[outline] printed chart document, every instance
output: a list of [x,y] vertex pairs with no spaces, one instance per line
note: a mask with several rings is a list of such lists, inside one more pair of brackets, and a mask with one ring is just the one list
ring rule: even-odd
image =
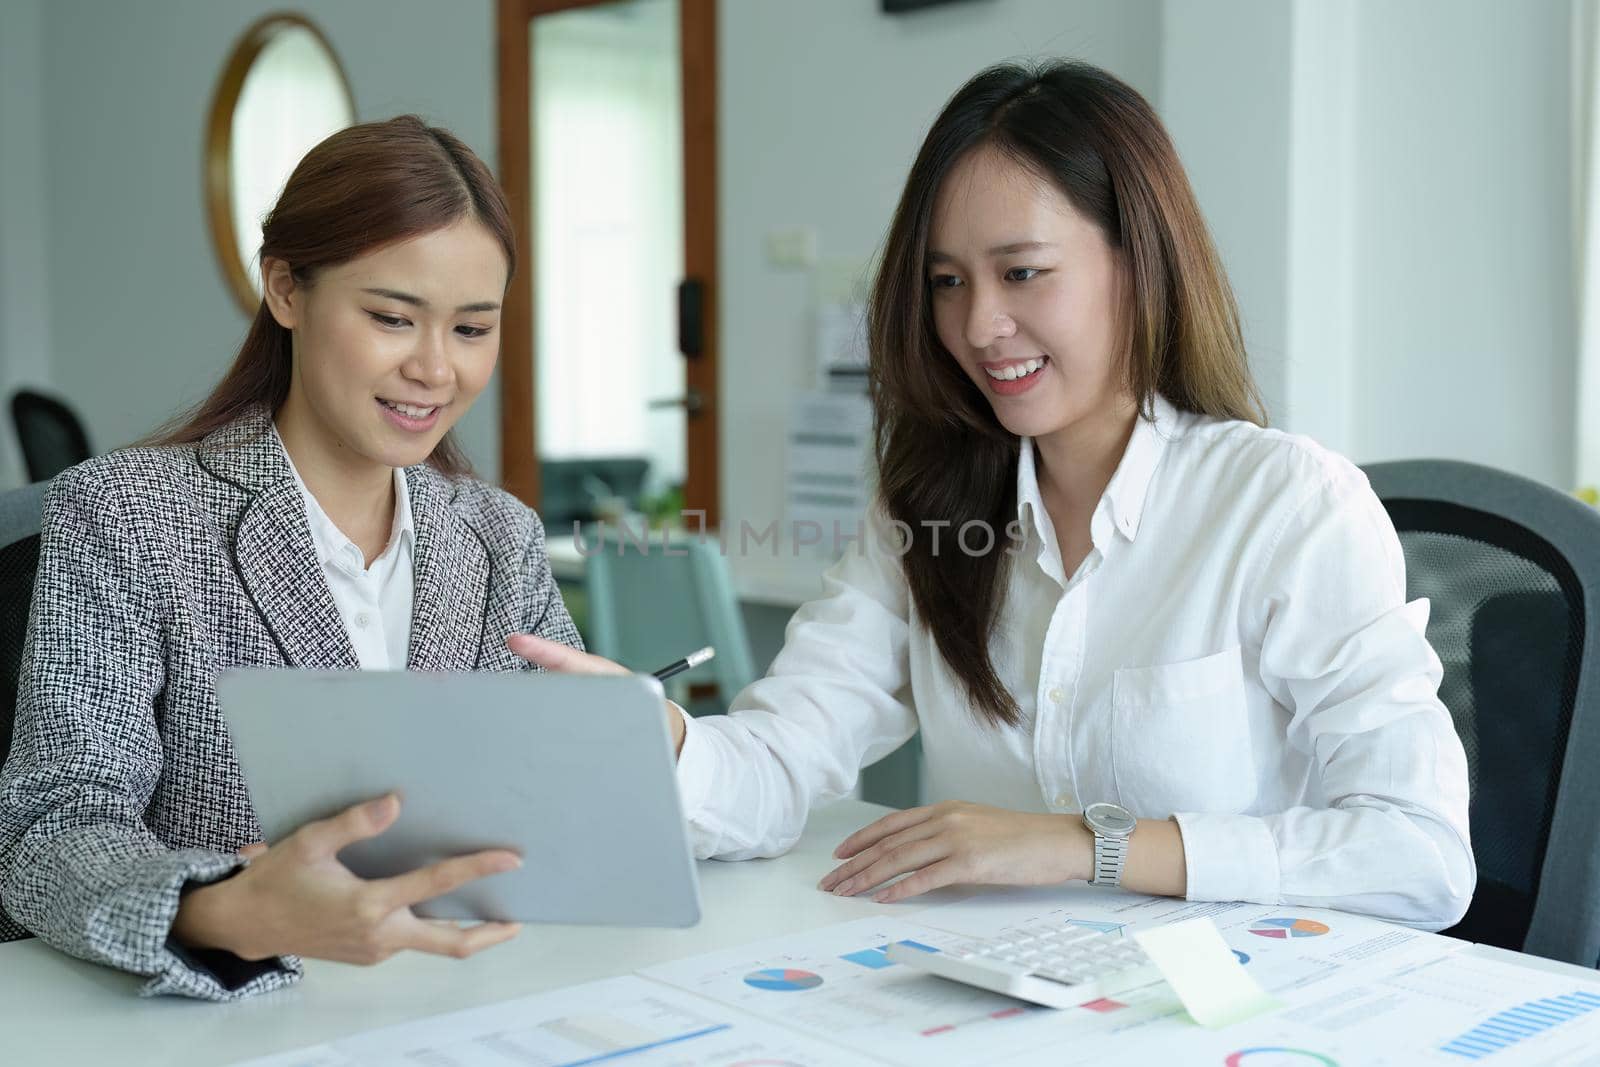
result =
[[[859,1067],[870,1064],[964,1067],[968,1065],[1170,1067],[1428,1067],[1486,1062],[1490,1067],[1576,1067],[1600,1063],[1600,978],[1538,970],[1460,952],[1465,943],[1339,912],[1279,906],[1195,903],[1078,887],[1002,890],[897,917],[881,915],[680,960],[617,978],[427,1019],[252,1062],[257,1067],[346,1067],[381,1063],[435,1067],[575,1067],[592,1064],[651,1067]],[[1200,916],[1209,918],[1246,973],[1283,1005],[1275,1011],[1211,1030],[1195,1024],[1165,981],[1065,1010],[1039,1007],[892,963],[886,949],[896,942],[925,952],[955,952],[976,941],[1064,923],[1128,937]]]
[[921,924],[985,939],[1016,936],[1032,928],[1068,924],[1129,936],[1136,932],[1202,917],[1210,918],[1247,972],[1262,989],[1279,996],[1350,974],[1396,968],[1460,950],[1466,943],[1348,913],[1321,909],[1239,903],[1192,902],[1079,885],[1038,889],[1008,889],[980,894],[969,899],[921,911],[914,917]]
[[[997,1063],[1062,1065],[1115,1062],[1105,1059],[1120,1035],[1183,1011],[1178,999],[1163,982],[1111,999],[1067,1010],[1044,1008],[892,963],[886,956],[886,946],[896,941],[924,951],[958,951],[972,939],[908,920],[870,918],[653,967],[640,973],[739,1010],[805,1031],[891,1063],[935,1067]],[[1184,1029],[1200,1029],[1184,1019]]]
[[1248,973],[1285,1003],[1279,1011],[1212,1032],[1184,1022],[1179,1014],[1152,1019],[1118,1034],[1114,1062],[1131,1067],[1180,1063],[1223,1067],[1400,1067],[1485,1061],[1493,1067],[1600,1065],[1600,978],[1569,977],[1461,953],[1463,942],[1337,911],[1237,903],[1194,903],[1073,885],[1065,888],[1003,890],[922,911],[915,918],[927,926],[988,938],[1043,924],[1067,923],[1126,935],[1200,916],[1211,918]]
[[372,1031],[328,1044],[249,1061],[250,1067],[346,1067],[376,1065],[412,1065],[418,1067],[571,1067],[601,1063],[621,1067],[755,1067],[760,1064],[799,1067],[875,1067],[876,1061],[742,1014],[718,1010],[718,1005],[636,977],[622,976]]
[[1600,984],[1469,955],[1454,953],[1405,967],[1392,974],[1326,983],[1284,1011],[1214,1032],[1194,1028],[1178,1043],[1157,1041],[1153,1034],[1136,1046],[1125,1049],[1116,1062],[1140,1067],[1177,1062],[1227,1067],[1463,1067],[1480,1062],[1488,1067],[1575,1067],[1600,1063]]

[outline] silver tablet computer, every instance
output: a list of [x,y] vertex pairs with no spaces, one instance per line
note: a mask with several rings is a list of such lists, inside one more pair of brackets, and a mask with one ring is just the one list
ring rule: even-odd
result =
[[524,857],[521,869],[487,877],[413,909],[428,918],[687,927],[700,918],[698,884],[676,784],[675,765],[659,682],[644,676],[582,676],[532,672],[436,674],[404,671],[304,671],[280,669],[232,669],[218,675],[217,696],[267,841],[276,843],[302,825],[395,790],[402,796],[402,812],[389,831],[343,850],[340,859],[355,873],[368,879],[396,875],[442,859],[487,848],[509,848]]

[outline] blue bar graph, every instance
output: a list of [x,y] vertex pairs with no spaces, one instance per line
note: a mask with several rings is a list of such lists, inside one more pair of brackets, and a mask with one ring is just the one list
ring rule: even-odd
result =
[[1580,990],[1570,994],[1532,1001],[1498,1013],[1472,1029],[1440,1047],[1440,1051],[1470,1060],[1483,1059],[1579,1017],[1600,1009],[1600,994]]
[[[889,945],[885,944],[877,947],[843,955],[840,959],[871,969],[882,969],[892,966],[893,962],[886,956]],[[899,944],[925,952],[936,953],[937,949],[912,940],[900,940]]]

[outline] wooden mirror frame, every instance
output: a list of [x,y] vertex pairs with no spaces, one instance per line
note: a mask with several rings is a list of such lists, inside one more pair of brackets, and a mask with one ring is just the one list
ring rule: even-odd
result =
[[353,122],[357,114],[353,93],[347,73],[328,37],[304,16],[290,12],[275,12],[258,19],[245,30],[227,59],[209,110],[203,152],[203,184],[206,210],[213,248],[228,286],[246,316],[254,317],[262,300],[251,283],[247,264],[241,261],[231,205],[232,175],[231,157],[233,116],[245,81],[261,52],[286,28],[305,29],[320,43],[331,61],[345,95]]

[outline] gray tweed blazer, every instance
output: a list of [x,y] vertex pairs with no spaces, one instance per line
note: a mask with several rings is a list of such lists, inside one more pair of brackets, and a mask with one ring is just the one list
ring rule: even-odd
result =
[[[359,666],[317,559],[300,492],[261,409],[189,447],[127,449],[86,462],[57,477],[46,498],[29,634],[22,661],[13,747],[0,778],[0,905],[19,923],[65,952],[150,977],[142,992],[229,999],[286,984],[300,972],[293,957],[252,964],[226,953],[191,951],[168,937],[183,888],[225,877],[241,865],[235,850],[262,837],[214,697],[214,674],[233,665],[357,670]],[[548,567],[540,520],[506,492],[418,466],[406,470],[414,517],[414,603],[407,668],[427,671],[528,669],[504,644],[505,634],[521,630],[582,647]]]

